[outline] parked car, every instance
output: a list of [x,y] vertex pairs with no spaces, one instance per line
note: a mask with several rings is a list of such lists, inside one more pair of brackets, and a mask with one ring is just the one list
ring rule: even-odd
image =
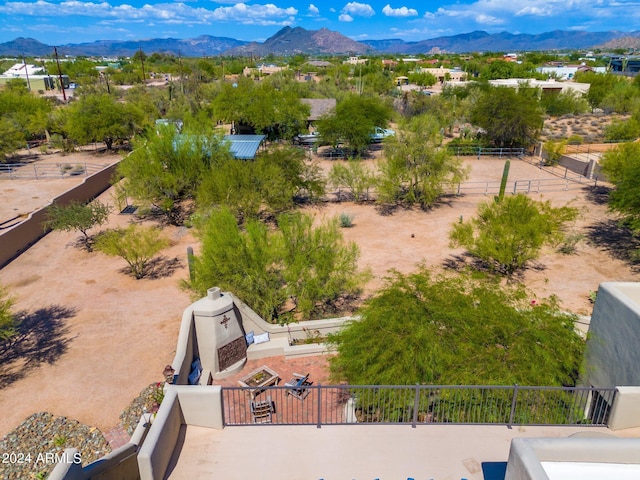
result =
[[301,134],[294,136],[293,141],[294,144],[304,145],[313,144],[319,142],[320,138],[318,132],[313,132],[309,134]]
[[386,129],[379,127],[375,127],[374,132],[370,136],[372,143],[379,143],[383,141],[387,137],[395,136],[395,131],[390,129]]

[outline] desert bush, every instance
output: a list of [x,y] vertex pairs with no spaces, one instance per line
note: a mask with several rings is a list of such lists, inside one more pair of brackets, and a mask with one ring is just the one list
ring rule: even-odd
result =
[[349,228],[353,227],[353,215],[345,212],[342,212],[339,217],[339,221],[340,227],[345,228]]
[[474,256],[487,263],[490,269],[499,273],[509,275],[522,268],[530,261],[538,257],[543,246],[548,245],[557,245],[565,239],[564,228],[567,223],[576,219],[579,213],[576,208],[567,207],[553,208],[549,202],[538,202],[523,194],[505,197],[501,202],[490,201],[479,204],[477,218],[464,222],[454,224],[449,236],[452,247],[465,247]]
[[[47,218],[43,225],[44,229],[49,229],[67,231],[80,231],[83,235],[83,242],[86,249],[91,251],[91,238],[88,233],[89,229],[107,223],[109,214],[112,207],[97,200],[90,203],[86,204],[79,202],[72,202],[66,205],[52,204],[47,211]],[[67,164],[71,170],[72,165]]]
[[16,334],[16,323],[14,315],[12,312],[12,308],[14,304],[15,300],[9,293],[7,287],[0,285],[0,345]]
[[161,235],[160,229],[156,227],[145,227],[133,224],[125,228],[118,228],[104,232],[97,236],[95,240],[95,249],[111,256],[117,256],[123,258],[130,267],[132,275],[137,279],[143,278],[146,274],[149,261],[159,252],[164,248],[169,245],[169,241]]

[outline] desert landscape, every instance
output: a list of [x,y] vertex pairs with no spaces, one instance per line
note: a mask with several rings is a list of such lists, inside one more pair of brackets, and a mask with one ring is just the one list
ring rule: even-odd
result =
[[[117,426],[120,414],[138,393],[152,382],[162,381],[162,368],[173,360],[182,311],[194,299],[179,283],[188,277],[186,252],[189,245],[198,253],[198,242],[192,230],[185,227],[164,227],[164,233],[172,243],[154,262],[152,275],[139,281],[126,274],[125,261],[95,252],[90,253],[77,246],[77,232],[52,232],[0,270],[0,281],[17,298],[14,309],[30,331],[18,339],[13,349],[0,353],[0,403],[6,407],[0,423],[0,436],[7,434],[32,413],[45,411],[79,420],[104,432]],[[638,281],[638,268],[628,260],[633,242],[606,207],[607,187],[590,188],[574,184],[566,190],[535,194],[533,198],[551,201],[556,206],[571,204],[583,212],[573,230],[577,242],[574,254],[563,254],[550,248],[517,279],[527,285],[534,299],[556,295],[562,309],[583,316],[580,327],[585,331],[592,306],[592,295],[602,281]],[[381,286],[390,269],[411,273],[420,262],[435,272],[463,259],[463,251],[449,248],[447,235],[453,223],[474,215],[479,202],[490,200],[486,195],[449,196],[431,210],[399,209],[383,216],[374,205],[331,201],[304,208],[320,221],[348,213],[353,217],[353,227],[343,229],[344,238],[360,246],[360,266],[371,269],[374,277],[365,288],[363,299]],[[47,204],[51,197],[69,187],[75,180],[1,180],[0,185],[0,222]],[[501,176],[505,159],[472,157],[464,160],[471,170],[470,181],[497,181]],[[522,160],[512,159],[509,180],[527,180],[562,177],[562,172],[539,168],[537,159]],[[39,162],[105,162],[104,155],[89,151],[58,158],[57,154],[43,155]],[[134,222],[148,223],[154,221],[112,211],[106,229]],[[111,188],[98,197],[102,202],[115,205]],[[329,169],[332,161],[321,160],[323,169]]]

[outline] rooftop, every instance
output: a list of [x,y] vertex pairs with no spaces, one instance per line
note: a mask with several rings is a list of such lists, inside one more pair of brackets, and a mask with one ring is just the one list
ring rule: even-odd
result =
[[228,427],[221,430],[182,425],[181,441],[174,452],[167,471],[167,478],[176,479],[210,478],[239,479],[368,479],[452,479],[485,480],[502,479],[512,438],[542,437],[561,438],[578,433],[589,434],[607,431],[601,428],[539,427],[470,426],[432,425],[413,428],[408,426],[362,425],[347,425],[325,426],[319,429],[313,426],[289,426],[263,425],[247,427]]

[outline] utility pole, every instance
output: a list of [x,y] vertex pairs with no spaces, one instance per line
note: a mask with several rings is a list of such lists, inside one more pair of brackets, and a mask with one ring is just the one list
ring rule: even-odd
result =
[[67,100],[63,81],[61,69],[58,56],[57,48],[55,46],[54,48],[54,52],[56,60],[58,71],[60,85],[61,91],[62,89],[63,99],[66,104]]
[[141,47],[139,49],[140,53],[141,65],[142,73],[142,77],[143,85],[145,82],[145,78],[146,78],[145,74],[144,65],[144,54]]
[[26,79],[28,87],[28,90],[31,91],[31,87],[28,72],[28,66],[27,66],[24,54],[23,55],[23,63],[25,70]]

